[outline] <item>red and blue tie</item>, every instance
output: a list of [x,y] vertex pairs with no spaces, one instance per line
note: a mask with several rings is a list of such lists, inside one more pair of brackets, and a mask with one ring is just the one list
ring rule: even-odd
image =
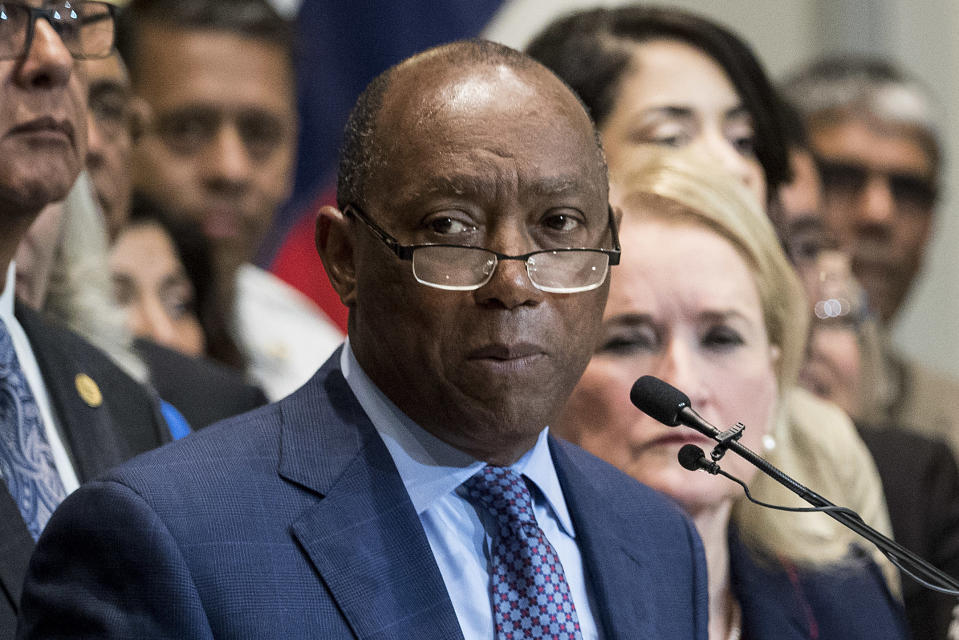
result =
[[494,620],[497,640],[517,640],[521,638],[537,638],[563,640],[581,640],[580,626],[570,592],[559,557],[535,519],[529,490],[521,476],[507,467],[487,466],[464,483],[469,498],[492,514],[498,529],[492,536],[491,557],[491,578]]

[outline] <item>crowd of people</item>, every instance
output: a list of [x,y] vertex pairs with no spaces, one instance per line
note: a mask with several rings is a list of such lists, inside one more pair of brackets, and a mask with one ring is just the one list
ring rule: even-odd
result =
[[[887,333],[919,271],[934,221],[943,153],[928,91],[888,60],[848,57],[817,60],[777,85],[744,40],[724,25],[683,10],[633,5],[582,10],[555,19],[521,51],[483,39],[461,40],[426,49],[381,72],[359,96],[345,126],[334,199],[315,210],[315,248],[340,306],[326,309],[254,261],[280,207],[291,194],[297,135],[294,29],[266,0],[131,0],[123,6],[92,0],[3,2],[0,21],[0,215],[6,215],[0,316],[0,638],[373,638],[942,639],[959,636],[955,596],[928,589],[903,573],[878,549],[824,514],[770,510],[749,502],[738,484],[679,465],[681,448],[716,444],[698,432],[663,425],[633,406],[629,391],[639,376],[653,375],[686,392],[695,411],[723,429],[742,422],[741,443],[951,575],[959,575],[959,384],[896,351]],[[794,508],[804,504],[742,458],[728,453],[720,463],[760,500]],[[348,310],[345,336],[335,319]]]

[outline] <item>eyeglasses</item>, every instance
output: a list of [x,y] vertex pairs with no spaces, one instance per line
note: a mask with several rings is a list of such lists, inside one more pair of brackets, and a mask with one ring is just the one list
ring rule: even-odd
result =
[[72,56],[77,59],[103,58],[111,53],[115,40],[115,6],[105,2],[60,0],[41,9],[18,3],[0,2],[0,59],[16,59],[28,54],[34,36],[36,19],[45,18],[56,32]]
[[917,175],[901,172],[876,170],[856,163],[830,160],[818,157],[816,161],[826,193],[847,197],[854,197],[861,193],[872,176],[881,176],[887,181],[888,187],[898,207],[914,211],[923,212],[931,211],[937,197],[937,188],[932,182]]
[[403,245],[369,218],[358,206],[351,204],[344,207],[344,215],[357,217],[400,259],[411,261],[414,277],[421,284],[439,289],[455,291],[467,291],[479,289],[490,281],[499,260],[519,260],[525,262],[529,279],[537,289],[551,293],[577,293],[596,289],[605,281],[609,266],[619,264],[621,249],[612,208],[608,207],[609,227],[614,249],[584,248],[559,248],[540,250],[516,256],[511,256],[480,247],[448,244],[425,244]]

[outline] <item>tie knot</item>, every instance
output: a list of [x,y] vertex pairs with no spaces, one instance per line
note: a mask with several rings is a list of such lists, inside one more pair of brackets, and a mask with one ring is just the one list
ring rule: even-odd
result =
[[501,527],[515,528],[520,525],[536,522],[532,506],[531,495],[522,477],[508,467],[497,467],[488,465],[463,483],[469,497],[480,504],[492,514]]

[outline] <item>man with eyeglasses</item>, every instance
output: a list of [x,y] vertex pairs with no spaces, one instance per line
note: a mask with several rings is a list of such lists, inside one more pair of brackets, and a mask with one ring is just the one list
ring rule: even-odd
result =
[[117,52],[113,52],[109,57],[87,60],[83,64],[88,83],[88,148],[85,165],[92,181],[97,201],[104,215],[109,237],[113,241],[129,217],[132,193],[132,153],[133,147],[149,120],[149,108],[144,101],[132,93],[130,79],[125,65]]
[[32,563],[23,598],[25,638],[56,636],[83,628],[86,637],[413,638],[695,638],[706,639],[705,569],[701,546],[690,522],[670,502],[572,445],[552,439],[547,431],[590,358],[599,334],[610,268],[619,255],[615,215],[609,210],[606,166],[592,124],[576,97],[551,73],[519,52],[491,42],[467,41],[434,48],[407,60],[376,78],[358,100],[346,128],[335,207],[321,209],[316,242],[331,282],[349,309],[349,338],[305,387],[274,405],[196,434],[78,490],[55,515]]
[[33,545],[59,501],[78,485],[139,452],[170,440],[151,395],[117,368],[106,356],[74,335],[49,324],[14,298],[14,252],[45,205],[63,199],[81,171],[86,150],[86,88],[79,61],[108,55],[113,46],[113,6],[101,2],[0,3],[0,239],[2,276],[0,300],[0,551],[0,639],[13,637],[22,583]]
[[[786,80],[784,94],[800,111],[807,126],[823,187],[823,219],[843,250],[851,256],[853,272],[867,293],[869,305],[885,330],[891,325],[920,271],[933,225],[939,185],[942,151],[930,96],[920,84],[886,61],[872,58],[844,57],[817,61]],[[879,362],[864,363],[859,419],[875,424],[895,424],[948,440],[959,455],[959,382],[932,370],[894,348],[886,335],[876,347],[883,354]]]

